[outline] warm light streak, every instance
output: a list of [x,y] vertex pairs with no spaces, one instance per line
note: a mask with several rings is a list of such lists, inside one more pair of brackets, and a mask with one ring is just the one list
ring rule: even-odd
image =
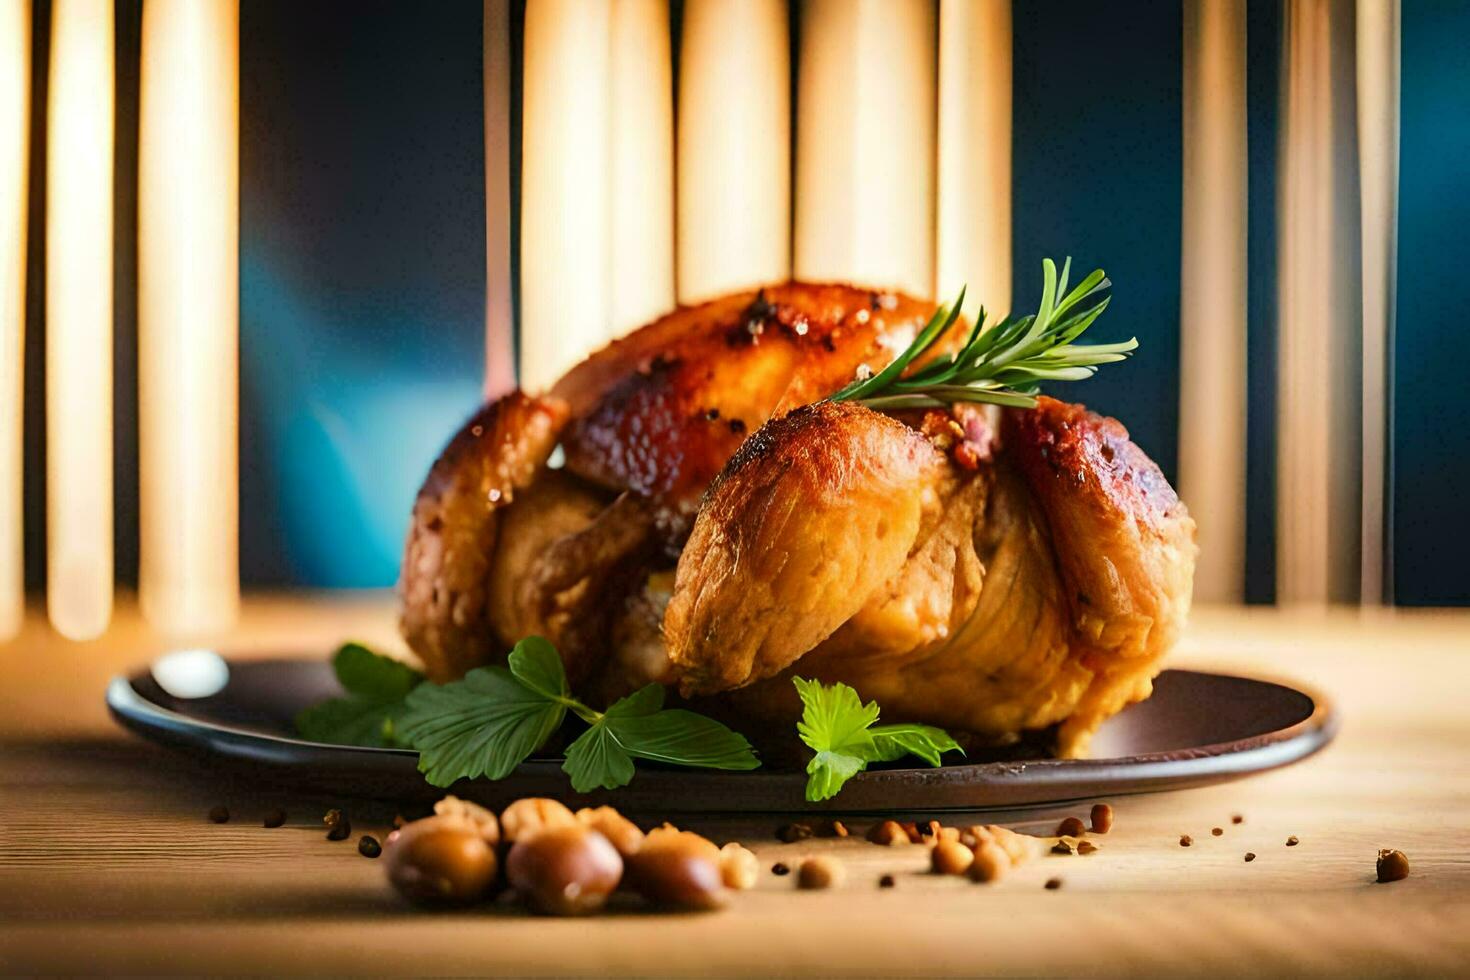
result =
[[25,303],[31,20],[31,0],[0,0],[0,643],[12,637],[20,627],[24,609],[23,522],[23,436]]
[[1358,0],[1356,38],[1358,133],[1358,155],[1360,172],[1363,330],[1362,424],[1362,517],[1361,602],[1377,605],[1392,599],[1391,562],[1387,560],[1391,512],[1388,493],[1391,378],[1389,368],[1395,325],[1398,160],[1399,150],[1400,0]]
[[1244,591],[1246,417],[1246,223],[1247,205],[1246,114],[1246,0],[1186,0],[1184,5],[1183,144],[1183,185],[1181,274],[1180,491],[1198,525],[1199,554],[1193,593],[1201,601],[1240,602]]
[[152,626],[169,633],[199,633],[228,627],[238,612],[238,204],[239,0],[147,0],[143,7],[139,161],[139,226],[140,602]]
[[510,0],[484,0],[483,52],[484,136],[486,197],[485,210],[486,229],[485,398],[494,399],[515,387],[514,318],[511,219],[511,33]]
[[785,0],[687,0],[683,10],[677,134],[677,288],[679,303],[697,302],[726,292],[788,278],[791,270],[790,113],[788,11]]
[[673,107],[669,9],[667,0],[612,0],[610,69],[611,129],[609,150],[610,208],[610,335],[622,335],[674,307],[674,230]]
[[46,389],[48,525],[48,610],[53,627],[70,639],[92,638],[104,631],[111,616],[113,585],[112,345],[112,263],[114,116],[113,0],[53,0],[47,137],[46,246]]
[[796,207],[794,269],[798,279],[846,280],[868,285],[897,287],[921,297],[934,294],[934,206],[936,93],[935,8],[931,0],[808,0],[802,8],[798,70]]
[[936,275],[938,297],[951,297],[967,284],[966,312],[973,315],[982,302],[991,316],[1002,317],[1009,312],[1012,280],[1011,219],[1012,171],[1012,17],[1010,0],[941,0],[939,28],[938,157]]
[[524,39],[520,329],[520,385],[537,392],[552,384],[564,371],[604,343],[609,333],[608,93],[611,5],[573,0],[532,0],[526,5]]
[[1279,224],[1279,334],[1277,484],[1278,601],[1290,603],[1356,602],[1360,588],[1361,500],[1361,346],[1356,208],[1351,111],[1342,101],[1353,93],[1353,6],[1330,0],[1287,0],[1285,32],[1285,94]]

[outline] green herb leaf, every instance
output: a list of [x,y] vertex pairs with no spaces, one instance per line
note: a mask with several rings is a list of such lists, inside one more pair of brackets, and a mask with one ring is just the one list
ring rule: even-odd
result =
[[751,770],[760,764],[746,738],[714,720],[684,709],[663,709],[664,688],[652,683],[613,704],[569,747],[563,768],[571,778],[573,788],[582,793],[599,786],[610,789],[625,785],[633,778],[635,758],[675,765],[726,770]]
[[509,671],[527,688],[549,699],[570,699],[570,690],[561,658],[555,647],[547,640],[538,636],[530,636],[515,645],[508,657]]
[[349,693],[379,700],[397,700],[403,698],[424,680],[423,674],[405,663],[377,653],[358,643],[345,643],[333,656],[333,669],[338,680]]
[[296,728],[303,737],[317,742],[374,747],[398,747],[402,744],[397,737],[396,722],[404,710],[404,698],[425,679],[420,672],[397,660],[377,653],[358,643],[348,643],[337,649],[332,661],[334,672],[348,696],[326,700],[303,710],[295,717]]
[[799,736],[816,753],[808,765],[807,801],[818,802],[834,796],[851,777],[866,768],[869,762],[893,760],[909,754],[917,755],[934,766],[939,766],[941,752],[959,750],[959,745],[943,730],[931,726],[908,723],[874,727],[879,715],[877,702],[863,703],[856,691],[844,683],[824,685],[814,680],[793,678],[804,707],[803,716],[797,727]]
[[[503,667],[487,667],[470,671],[463,680],[443,685],[422,685],[407,698],[408,710],[398,723],[401,736],[420,752],[419,768],[431,785],[444,787],[461,778],[503,778],[540,747],[558,730],[565,716],[566,704],[526,685],[517,675]],[[546,667],[533,647],[526,662]],[[537,676],[538,681],[553,682],[555,672],[547,671]],[[564,675],[554,689],[565,689]],[[527,646],[524,640],[517,651]]]
[[983,306],[961,349],[949,356],[933,359],[904,377],[905,370],[925,356],[950,331],[965,297],[963,288],[953,303],[940,306],[911,344],[879,373],[867,378],[860,377],[831,396],[832,401],[856,401],[879,410],[942,407],[962,401],[1026,408],[1034,407],[1041,382],[1086,380],[1102,365],[1123,360],[1138,347],[1136,338],[1115,344],[1085,345],[1074,343],[1106,309],[1111,297],[1100,295],[1112,287],[1102,270],[1094,270],[1069,292],[1070,258],[1066,259],[1059,276],[1053,260],[1043,259],[1043,291],[1037,313],[986,326]]

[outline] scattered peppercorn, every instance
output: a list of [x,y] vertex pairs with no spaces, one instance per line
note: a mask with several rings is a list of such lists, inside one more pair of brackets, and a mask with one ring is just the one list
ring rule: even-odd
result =
[[1046,890],[1057,890],[1061,888],[1063,883],[1061,878],[1051,878],[1046,881],[1044,886]]
[[374,859],[380,856],[382,849],[378,841],[373,837],[369,835],[363,835],[359,841],[358,846],[358,850],[361,855],[370,859]]
[[1091,828],[1094,833],[1105,834],[1109,832],[1113,824],[1114,816],[1112,807],[1105,803],[1100,803],[1093,806],[1091,810]]
[[1378,882],[1385,883],[1401,880],[1407,878],[1410,872],[1408,859],[1404,853],[1396,849],[1380,849],[1377,856],[1376,869]]
[[339,809],[331,809],[323,816],[323,822],[327,829],[326,840],[344,840],[351,836],[351,824],[346,815]]
[[277,809],[268,812],[263,819],[263,827],[268,828],[279,828],[285,824],[287,816],[283,810]]
[[1285,844],[1289,847],[1297,846],[1300,842],[1298,837],[1294,835],[1288,837]]
[[879,888],[887,889],[895,887],[896,881],[892,874],[884,874],[879,880]]
[[1057,827],[1056,836],[1078,838],[1085,835],[1086,827],[1081,819],[1075,816],[1070,816],[1063,819]]
[[1192,838],[1188,835],[1182,835],[1179,839],[1179,845],[1182,847],[1190,847],[1193,842]]
[[1090,841],[1084,840],[1077,843],[1077,853],[1084,855],[1089,855],[1097,852],[1099,849],[1098,845]]
[[790,868],[785,863],[777,862],[772,867],[772,873],[778,876],[784,876],[790,874]]
[[802,823],[792,823],[784,825],[778,829],[777,834],[778,839],[786,843],[792,843],[809,838],[814,834],[810,825]]
[[1244,861],[1248,863],[1254,861],[1256,858],[1256,854],[1253,852],[1246,852],[1244,856]]
[[217,805],[210,809],[207,816],[210,821],[217,824],[222,824],[228,822],[230,818],[229,810],[224,805]]
[[1222,827],[1214,827],[1211,831],[1212,835],[1217,837],[1222,836],[1224,832]]
[[1234,814],[1231,818],[1232,824],[1241,824],[1245,821],[1243,815],[1239,814]]

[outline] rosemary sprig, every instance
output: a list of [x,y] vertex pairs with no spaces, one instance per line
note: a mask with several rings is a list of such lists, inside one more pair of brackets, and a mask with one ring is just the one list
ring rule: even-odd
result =
[[903,373],[941,339],[957,319],[964,300],[964,288],[952,303],[940,306],[911,344],[884,369],[868,378],[858,378],[830,397],[835,401],[857,401],[875,409],[895,409],[944,407],[958,401],[981,402],[1024,408],[1033,408],[1042,382],[1087,380],[1100,365],[1124,360],[1139,346],[1135,337],[1121,343],[1084,345],[1075,342],[1107,308],[1111,296],[1101,295],[1112,286],[1101,269],[1093,271],[1068,292],[1070,262],[1067,258],[1059,275],[1052,259],[1043,259],[1044,281],[1040,306],[1034,315],[1006,319],[988,328],[983,306],[962,348],[954,354],[937,359],[905,377]]

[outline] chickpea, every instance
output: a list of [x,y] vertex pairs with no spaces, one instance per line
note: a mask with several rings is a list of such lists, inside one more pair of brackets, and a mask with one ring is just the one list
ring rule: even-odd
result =
[[818,890],[839,887],[845,882],[846,872],[843,863],[832,857],[821,854],[804,860],[798,869],[797,888],[805,890]]
[[[1091,828],[1094,833],[1106,834],[1111,830],[1114,819],[1113,809],[1109,804],[1100,803],[1093,806],[1091,810]],[[1237,823],[1241,822],[1239,818],[1233,818],[1233,822]]]
[[507,861],[507,880],[535,911],[555,915],[580,915],[600,910],[622,879],[623,861],[613,846],[603,835],[574,822],[553,826],[531,833],[522,828],[522,835],[511,848]]
[[440,800],[434,806],[434,813],[441,817],[463,820],[473,825],[490,846],[498,845],[500,838],[500,826],[496,816],[493,812],[477,804],[450,795]]
[[1396,849],[1379,849],[1376,865],[1377,881],[1381,883],[1387,883],[1408,878],[1410,871],[1408,859],[1404,853]]
[[576,812],[576,818],[582,825],[599,832],[609,840],[625,860],[637,851],[643,843],[644,837],[642,830],[611,806],[602,806],[597,808],[584,808]]
[[637,853],[628,860],[628,884],[651,903],[677,908],[696,909],[714,909],[729,901],[723,873],[721,851],[711,842],[696,834],[665,827],[649,832]]
[[502,812],[500,820],[502,835],[506,842],[513,843],[530,834],[549,828],[576,824],[577,820],[570,810],[558,801],[546,798],[523,798],[513,802]]
[[759,862],[754,853],[737,842],[732,842],[725,845],[720,852],[720,867],[722,879],[727,887],[738,890],[745,890],[753,887],[759,878],[760,870]]
[[973,861],[968,870],[971,879],[978,882],[990,883],[1000,880],[1010,871],[1012,864],[1010,857],[1001,845],[993,841],[987,840],[982,842],[974,851]]
[[952,875],[961,875],[967,871],[974,859],[974,851],[955,840],[941,840],[931,851],[931,869],[935,874]]
[[910,843],[909,835],[901,824],[892,820],[885,820],[869,829],[866,839],[873,843],[888,846]]
[[1086,827],[1080,818],[1073,816],[1068,816],[1061,821],[1056,831],[1056,836],[1061,837],[1080,838],[1086,835]]
[[412,901],[428,904],[468,904],[488,895],[495,884],[498,864],[494,848],[474,825],[460,818],[436,816],[408,823],[390,835],[384,861],[388,879],[395,889]]

